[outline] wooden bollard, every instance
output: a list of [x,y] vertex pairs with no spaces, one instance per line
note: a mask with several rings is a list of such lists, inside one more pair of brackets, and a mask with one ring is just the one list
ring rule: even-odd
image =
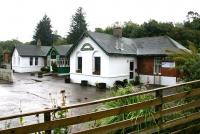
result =
[[[52,121],[51,120],[51,116],[50,112],[45,112],[44,115],[44,122]],[[45,130],[45,134],[51,134],[51,130]],[[49,109],[47,108],[46,108],[44,109]]]
[[64,106],[65,106],[65,90],[61,90],[60,92],[62,96],[62,101],[61,105]]
[[[157,112],[161,112],[162,111],[162,107],[163,103],[162,105],[163,94],[163,90],[159,90],[157,91],[156,92],[156,98],[159,98],[161,100],[161,104],[156,106],[155,107],[155,111]],[[162,114],[161,117],[158,119],[156,119],[156,122],[159,127],[160,127],[161,123],[162,125],[163,120],[162,119]]]

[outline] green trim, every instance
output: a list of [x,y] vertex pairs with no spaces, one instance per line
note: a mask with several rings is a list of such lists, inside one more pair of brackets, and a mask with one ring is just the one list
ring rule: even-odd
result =
[[56,55],[60,55],[59,52],[55,49],[56,48],[52,46],[52,47],[49,51],[46,56],[49,56],[52,51],[55,51],[56,53]]
[[93,51],[95,49],[88,43],[86,43],[82,46],[81,51]]
[[60,74],[68,74],[70,71],[70,67],[57,67],[57,73]]

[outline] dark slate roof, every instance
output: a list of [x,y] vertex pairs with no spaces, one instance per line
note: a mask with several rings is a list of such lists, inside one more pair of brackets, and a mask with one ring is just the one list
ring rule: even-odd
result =
[[[92,32],[89,31],[88,33],[91,38],[96,41],[96,42],[106,53],[111,54],[128,54],[133,55],[137,53],[137,51],[136,46],[135,46],[133,41],[131,40],[133,39],[125,38],[121,38],[119,41],[115,36],[107,34],[102,33]],[[123,45],[123,49],[118,49],[118,48],[121,43]]]
[[[52,47],[50,46],[45,46],[29,45],[16,45],[15,47],[17,50],[20,56],[35,56],[42,57],[47,56],[48,53]],[[55,46],[55,48],[58,52],[59,54],[63,56],[66,55],[67,51],[68,52],[72,45],[58,45],[60,46]]]
[[65,56],[69,50],[72,46],[72,44],[68,45],[60,45],[54,46],[54,47],[61,56]]
[[138,38],[132,39],[134,38],[127,38],[123,37],[119,39],[116,37],[115,36],[103,33],[92,32],[88,31],[90,32],[85,33],[94,40],[99,46],[101,48],[108,54],[121,55],[164,55],[168,54],[167,51],[168,50],[179,51],[188,51],[186,48],[171,38],[167,36],[150,37]]
[[41,46],[41,49],[45,56],[46,56],[51,48],[51,46]]
[[150,37],[134,39],[132,40],[135,42],[137,49],[137,55],[165,55],[170,53],[167,51],[179,52],[177,51],[187,50],[187,49],[177,42],[171,38],[167,36],[160,36],[156,37]]
[[37,56],[39,57],[46,56],[46,52],[50,49],[50,46],[44,46],[30,45],[16,45],[15,47],[17,50],[20,56]]

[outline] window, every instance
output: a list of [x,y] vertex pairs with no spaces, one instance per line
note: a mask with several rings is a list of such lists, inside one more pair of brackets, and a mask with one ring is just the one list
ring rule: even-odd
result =
[[154,74],[160,74],[161,73],[161,69],[162,59],[161,57],[155,57],[154,62]]
[[77,73],[82,73],[82,57],[78,57],[78,63],[77,68],[78,66],[77,70]]
[[33,57],[30,57],[30,66],[34,65],[33,64]]
[[133,79],[133,72],[130,72],[129,77],[129,79]]
[[35,57],[35,65],[38,65],[38,57]]
[[93,74],[100,75],[101,69],[101,58],[99,57],[94,57],[94,70]]
[[56,53],[57,52],[53,51],[51,53],[51,59],[56,59]]
[[132,61],[130,61],[130,69],[129,67],[130,70],[129,75],[129,79],[133,79],[134,77],[134,62]]
[[130,62],[130,71],[133,71],[134,69],[134,62]]

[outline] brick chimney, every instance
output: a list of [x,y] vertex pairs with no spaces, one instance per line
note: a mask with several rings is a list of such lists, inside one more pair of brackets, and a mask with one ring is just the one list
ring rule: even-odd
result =
[[9,63],[10,61],[10,53],[6,52],[4,52],[3,55],[3,62],[5,63]]
[[119,27],[114,27],[113,30],[113,35],[118,38],[121,38],[122,36],[122,28],[118,26]]

